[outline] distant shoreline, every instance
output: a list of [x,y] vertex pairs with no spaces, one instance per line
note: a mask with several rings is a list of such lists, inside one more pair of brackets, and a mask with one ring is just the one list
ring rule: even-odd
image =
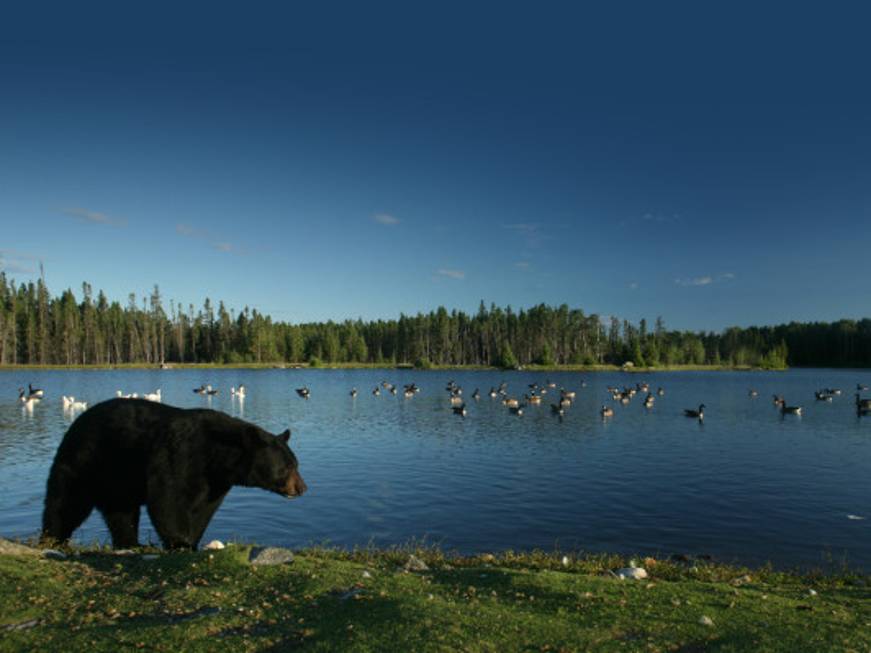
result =
[[169,363],[164,366],[151,364],[131,363],[112,365],[94,364],[80,365],[32,364],[4,365],[0,366],[0,371],[75,370],[141,370],[166,371],[195,369],[239,369],[260,370],[271,369],[294,370],[362,370],[366,369],[395,371],[406,370],[421,372],[434,371],[490,371],[513,372],[575,372],[590,373],[607,372],[648,373],[686,371],[783,371],[789,368],[767,368],[747,366],[715,365],[679,365],[648,367],[628,367],[613,365],[527,365],[512,370],[493,366],[469,365],[434,365],[424,368],[417,368],[411,365],[375,363],[338,363],[313,366],[303,363],[247,363],[229,364],[207,363]]

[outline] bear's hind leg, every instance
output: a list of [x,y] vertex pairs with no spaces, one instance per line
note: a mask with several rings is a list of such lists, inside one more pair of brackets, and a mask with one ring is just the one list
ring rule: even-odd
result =
[[138,531],[140,516],[140,505],[133,508],[123,509],[116,508],[108,509],[101,509],[102,515],[108,527],[112,537],[113,547],[117,549],[126,548],[138,547]]

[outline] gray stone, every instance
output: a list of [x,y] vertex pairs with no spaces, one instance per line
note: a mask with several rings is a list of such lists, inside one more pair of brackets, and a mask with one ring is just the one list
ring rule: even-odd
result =
[[253,547],[249,554],[249,561],[252,565],[263,566],[267,566],[285,564],[293,562],[294,556],[290,550],[278,547]]
[[58,550],[54,549],[45,549],[42,553],[45,558],[57,560],[63,560],[67,558],[66,554]]
[[405,563],[404,568],[405,570],[410,572],[417,571],[417,572],[424,571],[428,571],[429,569],[425,562],[413,555],[410,555],[408,561]]

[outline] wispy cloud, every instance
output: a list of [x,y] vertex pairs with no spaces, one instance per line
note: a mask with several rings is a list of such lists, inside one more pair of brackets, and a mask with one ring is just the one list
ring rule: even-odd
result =
[[449,269],[444,268],[437,270],[437,274],[441,276],[451,278],[451,279],[462,280],[465,278],[465,272],[461,270],[453,269]]
[[5,249],[0,251],[0,271],[15,274],[32,274],[36,272],[36,268],[33,264],[41,259],[39,257],[14,250]]
[[128,223],[125,218],[119,218],[107,215],[107,214],[77,207],[75,208],[65,208],[61,212],[80,221],[95,224],[100,224],[112,226],[124,226]]
[[515,233],[523,239],[525,247],[530,248],[537,248],[541,246],[546,237],[542,231],[541,227],[538,223],[530,222],[519,222],[517,223],[510,223],[499,225],[504,229]]
[[214,250],[225,253],[246,254],[249,250],[219,238],[207,230],[201,229],[186,223],[177,223],[175,229],[176,233],[187,238],[204,241]]
[[650,222],[662,224],[679,222],[681,220],[681,216],[675,213],[671,214],[665,214],[649,212],[641,215],[641,220],[645,222]]
[[714,277],[710,275],[688,278],[679,278],[675,279],[675,284],[686,287],[691,286],[705,286],[720,282],[731,280],[735,278],[735,273],[727,272]]
[[15,274],[31,274],[35,273],[35,269],[18,263],[6,260],[0,257],[0,271]]
[[516,268],[522,270],[528,270],[530,267],[530,263],[527,261],[519,261],[514,264],[515,269]]
[[628,286],[630,290],[635,290],[639,288],[639,284],[636,282],[630,282]]
[[380,224],[388,226],[396,225],[400,223],[400,219],[395,216],[391,214],[385,213],[377,213],[372,216],[373,221]]

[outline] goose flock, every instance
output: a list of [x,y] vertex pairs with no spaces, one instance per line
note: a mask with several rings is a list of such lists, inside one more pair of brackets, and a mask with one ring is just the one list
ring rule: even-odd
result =
[[[522,416],[528,407],[542,405],[545,396],[552,392],[554,399],[549,402],[552,415],[562,418],[573,405],[578,392],[561,387],[557,389],[557,384],[548,380],[542,383],[530,383],[522,393],[511,394],[505,381],[490,388],[486,395],[492,400],[499,400],[512,416]],[[654,393],[647,382],[640,382],[632,386],[617,387],[609,385],[607,392],[613,402],[625,406],[631,403],[636,396],[644,396],[642,405],[646,412],[654,408],[657,397],[665,397],[665,390],[659,386]],[[451,413],[464,418],[470,414],[462,386],[450,379],[445,388]],[[18,400],[23,409],[30,411],[45,398],[45,391],[28,383],[27,390],[22,387],[18,388]],[[868,386],[856,383],[855,406],[858,416],[871,416],[871,398],[863,397],[861,393],[868,390]],[[775,394],[772,402],[782,416],[803,414],[802,406],[789,404],[783,396]],[[143,399],[155,402],[163,402],[162,390],[158,388],[152,392],[140,393],[126,393],[119,389],[114,396],[125,399]],[[842,393],[842,389],[826,387],[813,392],[816,402],[832,403]],[[65,412],[79,412],[87,409],[88,403],[71,396],[62,396],[62,405]],[[385,380],[373,388],[372,396],[380,396],[383,390],[396,397],[399,393],[398,386]],[[697,408],[687,408],[683,410],[683,416],[701,421],[705,419],[705,403],[700,403]],[[209,398],[219,394],[219,390],[208,383],[192,389],[197,394]],[[229,394],[234,401],[243,402],[247,395],[246,385],[230,387]],[[421,392],[421,388],[413,382],[402,387],[402,396],[408,400]],[[614,408],[603,403],[597,414],[604,420],[615,416]],[[312,390],[307,386],[295,388],[295,393],[304,400],[310,400]],[[474,403],[481,402],[482,393],[479,388],[475,388],[470,396]],[[752,388],[747,391],[750,399],[758,399],[759,391]],[[351,398],[356,400],[359,391],[354,386],[349,393]],[[586,387],[586,383],[581,381],[581,388]]]

